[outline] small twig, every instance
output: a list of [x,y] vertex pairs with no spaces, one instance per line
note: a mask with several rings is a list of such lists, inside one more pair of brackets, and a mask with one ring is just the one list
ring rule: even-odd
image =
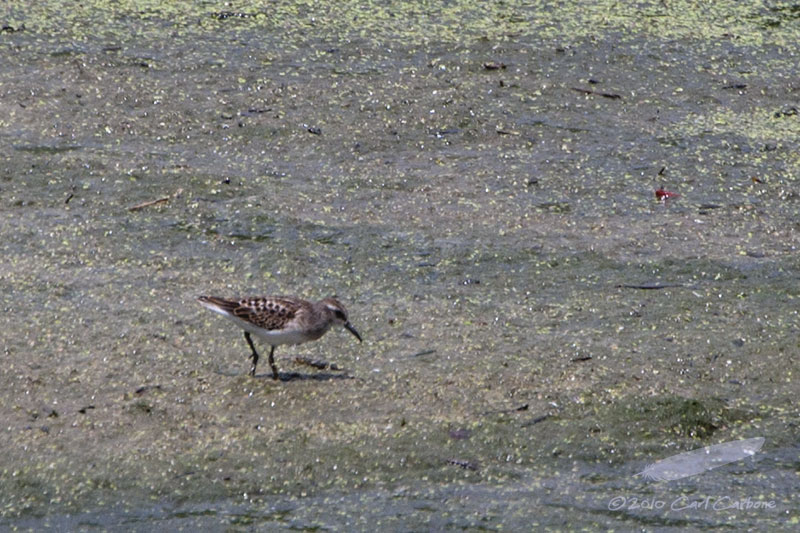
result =
[[158,385],[148,385],[142,386],[138,388],[135,390],[135,394],[140,395],[150,390],[161,390],[161,385],[156,384]]
[[571,359],[571,362],[580,362],[587,361],[592,359],[592,356],[590,355],[586,355],[588,356],[579,356]]
[[537,424],[551,417],[550,416],[549,414],[545,414],[535,418],[529,421],[522,424],[521,427],[529,427]]
[[621,99],[622,97],[620,94],[602,92],[586,89],[572,87],[571,89],[575,91],[583,93],[589,95],[598,95],[606,98],[613,99]]
[[432,350],[427,350],[416,353],[411,356],[414,357],[420,357],[425,355],[429,355],[434,353],[437,351],[434,349],[430,349]]
[[135,205],[128,208],[129,211],[136,211],[155,205],[168,202],[170,200],[177,197],[183,193],[183,189],[178,189],[176,192],[169,196],[167,196]]
[[455,459],[446,459],[446,463],[453,465],[458,466],[462,468],[474,471],[478,471],[478,466],[474,463],[467,461]]
[[528,411],[529,407],[529,403],[525,403],[517,407],[504,409],[497,409],[486,411],[481,413],[482,415],[499,414],[503,414]]
[[76,187],[77,186],[73,185],[70,188],[69,194],[68,195],[64,202],[65,205],[69,204],[72,198],[73,199],[75,195]]

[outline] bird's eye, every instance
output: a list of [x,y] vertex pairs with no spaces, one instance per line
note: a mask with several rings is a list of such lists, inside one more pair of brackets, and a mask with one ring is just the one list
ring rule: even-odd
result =
[[336,310],[335,312],[335,316],[340,319],[342,320],[346,320],[345,313],[340,310]]

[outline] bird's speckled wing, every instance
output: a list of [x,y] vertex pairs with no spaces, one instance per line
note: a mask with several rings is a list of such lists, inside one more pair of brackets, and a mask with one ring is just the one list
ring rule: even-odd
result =
[[234,316],[267,330],[283,329],[287,324],[305,311],[303,303],[279,297],[245,298],[236,302],[237,306],[230,311]]

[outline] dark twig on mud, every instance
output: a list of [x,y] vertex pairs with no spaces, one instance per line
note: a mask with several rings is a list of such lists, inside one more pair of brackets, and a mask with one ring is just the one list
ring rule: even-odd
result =
[[537,424],[551,417],[550,416],[549,414],[545,414],[535,418],[522,424],[521,427],[529,427]]
[[467,461],[455,459],[446,459],[446,463],[453,465],[458,466],[462,468],[474,471],[478,471],[478,466],[474,463]]
[[575,91],[583,93],[589,95],[596,95],[611,99],[622,99],[622,96],[618,94],[612,93],[601,92],[587,89],[572,87],[571,89]]
[[504,409],[498,409],[486,411],[480,414],[483,415],[498,414],[504,414],[518,412],[523,412],[528,410],[529,404],[525,403],[517,407]]
[[64,202],[65,205],[69,204],[69,202],[73,199],[75,195],[76,187],[74,184],[72,187],[71,185],[70,191],[67,197]]
[[139,210],[155,205],[168,202],[170,200],[179,196],[183,191],[183,189],[178,189],[176,192],[169,196],[164,197],[154,200],[145,202],[132,206],[127,209],[130,211],[135,211]]
[[153,390],[157,390],[161,391],[161,385],[156,384],[158,385],[148,385],[142,386],[140,387],[135,390],[135,394],[140,395],[148,391]]

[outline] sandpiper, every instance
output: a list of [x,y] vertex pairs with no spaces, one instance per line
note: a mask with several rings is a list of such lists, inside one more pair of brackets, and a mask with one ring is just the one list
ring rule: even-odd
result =
[[259,357],[250,335],[252,333],[264,339],[271,347],[269,360],[274,380],[280,378],[274,360],[275,347],[284,344],[297,344],[318,339],[323,336],[334,323],[341,324],[361,342],[361,336],[349,322],[346,310],[340,302],[333,298],[327,298],[314,303],[292,296],[251,297],[235,300],[209,296],[201,296],[197,299],[201,305],[228,318],[245,330],[244,335],[252,351],[252,366],[249,374],[255,377],[256,367]]

